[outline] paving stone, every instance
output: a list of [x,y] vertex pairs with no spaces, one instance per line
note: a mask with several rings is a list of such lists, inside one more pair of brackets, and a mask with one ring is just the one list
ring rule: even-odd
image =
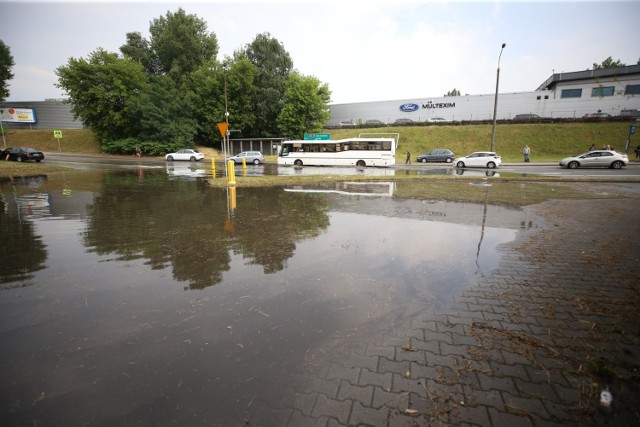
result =
[[502,411],[504,407],[504,400],[502,396],[502,392],[498,390],[481,390],[471,386],[465,385],[463,388],[465,406],[474,407],[478,406],[491,407]]
[[365,353],[366,356],[384,357],[388,359],[393,359],[395,355],[395,346],[385,346],[372,343],[368,343]]
[[326,395],[319,395],[315,406],[311,415],[316,418],[324,416],[331,418],[332,417],[337,419],[341,423],[346,424],[349,418],[353,402],[349,400],[345,401],[340,401],[328,398]]
[[317,393],[309,393],[311,394],[297,392],[288,387],[278,405],[279,408],[295,409],[305,415],[310,415],[317,399],[318,395]]
[[358,385],[365,386],[370,385],[375,387],[379,387],[385,390],[391,390],[392,384],[392,378],[393,374],[391,372],[387,372],[383,373],[373,372],[367,369],[363,369],[360,376]]
[[385,407],[389,408],[404,409],[409,406],[409,394],[405,392],[401,393],[389,392],[379,387],[375,387],[374,390],[373,408],[381,408]]
[[354,402],[354,403],[349,420],[349,425],[354,426],[370,426],[374,427],[387,425],[390,410],[386,408],[378,409],[364,406],[358,402]]
[[371,407],[372,403],[373,394],[374,386],[370,385],[364,386],[353,385],[346,381],[342,381],[340,387],[338,391],[337,400],[351,400],[355,402],[360,402],[363,406]]
[[330,379],[317,377],[313,376],[307,383],[306,390],[317,393],[326,395],[331,398],[335,398],[340,385],[340,379]]
[[521,427],[534,427],[532,420],[526,416],[516,415],[506,412],[499,412],[493,408],[489,408],[488,411],[492,426],[498,426]]
[[286,425],[288,427],[303,427],[301,426],[310,427],[325,427],[330,419],[327,417],[323,417],[315,418],[304,414],[298,411],[293,411]]
[[410,361],[399,361],[391,360],[384,358],[379,358],[379,361],[377,369],[378,372],[383,373],[389,372],[392,373],[404,373],[410,369]]
[[333,362],[331,365],[327,373],[326,377],[329,379],[336,379],[347,380],[353,384],[357,384],[359,379],[360,371],[360,367],[345,367],[338,363]]

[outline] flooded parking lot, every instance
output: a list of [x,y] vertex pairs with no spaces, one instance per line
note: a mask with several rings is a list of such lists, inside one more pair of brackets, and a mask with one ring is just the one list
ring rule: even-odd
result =
[[240,425],[250,418],[256,399],[278,398],[285,392],[294,373],[327,350],[330,342],[360,333],[388,316],[402,317],[418,303],[445,312],[455,294],[473,284],[499,263],[498,245],[514,240],[518,231],[540,226],[524,211],[493,200],[508,184],[456,183],[480,196],[474,202],[454,201],[443,197],[407,197],[408,182],[352,182],[283,187],[222,189],[210,186],[211,178],[188,169],[181,174],[164,168],[82,171],[1,181],[0,192],[0,237],[3,243],[0,274],[0,338],[2,342],[0,409],[7,425]]

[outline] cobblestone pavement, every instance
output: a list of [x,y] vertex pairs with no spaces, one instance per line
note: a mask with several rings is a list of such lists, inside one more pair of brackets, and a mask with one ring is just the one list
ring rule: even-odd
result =
[[[550,426],[585,425],[640,426],[640,244],[640,194],[636,191],[624,199],[551,201],[527,208],[544,219],[545,227],[523,231],[517,240],[502,247],[503,257],[499,267],[483,277],[478,284],[459,295],[451,308],[444,310],[417,305],[353,332],[352,336],[338,339],[321,354],[310,354],[304,368],[283,396],[263,396],[254,403],[255,412],[248,425],[291,426],[424,426],[435,425],[478,426]],[[608,409],[600,403],[601,392],[608,387],[613,399]]]

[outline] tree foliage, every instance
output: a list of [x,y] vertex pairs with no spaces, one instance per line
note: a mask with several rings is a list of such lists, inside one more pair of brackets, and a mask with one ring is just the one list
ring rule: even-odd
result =
[[118,139],[130,136],[131,122],[130,108],[131,104],[147,87],[147,77],[140,63],[124,58],[100,48],[90,54],[89,60],[70,58],[67,65],[55,69],[60,82],[56,86],[65,90],[71,99],[72,105],[72,111],[75,117],[80,119],[95,132],[99,140],[105,140]]
[[593,63],[593,70],[602,69],[625,66],[627,65],[619,60],[613,61],[611,56],[600,63],[602,64]]
[[446,97],[451,96],[459,96],[461,95],[461,91],[455,88],[445,94],[444,96]]
[[284,136],[292,137],[302,139],[304,132],[317,132],[321,130],[328,119],[330,114],[327,104],[330,98],[330,92],[326,84],[322,84],[319,80],[314,77],[301,75],[295,72],[288,77],[284,100],[284,106],[278,120],[278,127]]
[[278,136],[277,121],[278,116],[283,107],[283,99],[286,87],[286,83],[294,63],[282,44],[268,33],[257,34],[252,43],[246,46],[243,53],[256,67],[258,71],[255,83],[255,95],[253,106],[256,118],[256,125],[247,130],[247,134],[254,135],[260,133],[264,136],[271,137]]
[[146,145],[150,151],[157,151],[161,143],[170,146],[217,145],[221,139],[215,124],[226,120],[225,111],[229,113],[228,120],[235,137],[274,137],[283,132],[293,135],[319,130],[328,118],[329,88],[314,78],[293,72],[293,61],[282,44],[268,33],[258,34],[252,42],[221,62],[217,61],[218,43],[215,33],[208,31],[206,23],[195,15],[188,15],[182,8],[151,21],[148,41],[138,32],[126,33],[126,43],[120,47],[121,56],[98,49],[86,59],[70,58],[67,64],[58,68],[59,87],[67,90],[74,114],[95,131],[105,151],[130,150],[132,144]]
[[5,44],[3,40],[0,40],[0,101],[4,101],[10,94],[7,82],[14,77],[12,70],[13,66],[15,65],[14,60],[9,47]]
[[206,22],[194,15],[187,15],[181,7],[176,13],[167,12],[166,16],[155,19],[151,22],[149,30],[151,35],[150,48],[154,58],[157,62],[160,73],[169,74],[177,81],[184,75],[192,72],[199,68],[202,64],[217,56],[218,52],[218,42],[215,33],[208,33]]

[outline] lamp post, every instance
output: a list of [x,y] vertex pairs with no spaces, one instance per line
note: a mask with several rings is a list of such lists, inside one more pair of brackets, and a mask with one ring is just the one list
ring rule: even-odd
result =
[[493,120],[492,129],[492,135],[490,151],[494,151],[495,136],[496,120],[498,96],[499,79],[500,69],[500,60],[503,50],[506,46],[506,43],[503,43],[501,47],[500,55],[499,55],[497,71],[496,86],[495,96],[494,103]]

